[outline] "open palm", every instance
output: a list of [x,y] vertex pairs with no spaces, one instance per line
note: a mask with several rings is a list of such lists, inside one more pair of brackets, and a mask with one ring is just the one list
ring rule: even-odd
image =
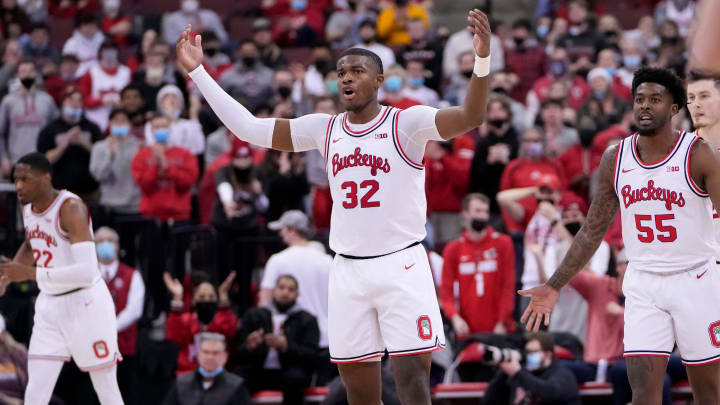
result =
[[477,55],[481,57],[487,57],[490,53],[490,43],[491,31],[488,18],[484,13],[477,9],[475,9],[470,11],[467,18],[469,25],[468,30],[473,33],[473,46]]
[[191,37],[192,26],[188,24],[183,32],[177,40],[176,51],[178,60],[183,67],[189,72],[195,69],[202,63],[203,57],[203,53],[201,43],[201,37],[199,34]]
[[531,297],[530,303],[524,312],[520,321],[526,324],[526,329],[536,332],[539,330],[541,324],[545,323],[545,326],[549,326],[551,313],[558,299],[558,291],[551,287],[546,285],[542,285],[528,290],[518,291],[520,295]]

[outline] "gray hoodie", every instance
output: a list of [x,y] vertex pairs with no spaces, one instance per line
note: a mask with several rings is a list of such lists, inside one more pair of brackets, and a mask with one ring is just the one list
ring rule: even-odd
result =
[[0,107],[0,147],[0,156],[9,158],[13,164],[22,156],[37,150],[37,142],[40,131],[49,123],[58,117],[58,110],[52,97],[42,90],[36,89],[27,90],[23,87],[19,87],[1,100]]

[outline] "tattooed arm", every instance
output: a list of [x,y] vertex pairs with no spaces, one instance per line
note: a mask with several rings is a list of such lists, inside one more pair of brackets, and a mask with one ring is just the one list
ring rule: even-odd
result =
[[602,241],[619,207],[619,203],[613,185],[615,159],[618,147],[614,145],[605,151],[598,169],[599,178],[597,191],[594,197],[585,223],[574,239],[564,258],[551,278],[541,286],[518,292],[522,295],[531,297],[531,301],[521,318],[522,323],[527,322],[526,329],[537,331],[543,321],[547,327],[550,321],[550,314],[558,298],[558,291],[572,279],[588,262]]

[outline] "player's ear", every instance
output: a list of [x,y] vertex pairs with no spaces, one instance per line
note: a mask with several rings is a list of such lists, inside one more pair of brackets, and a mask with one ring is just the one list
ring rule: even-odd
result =
[[674,104],[671,105],[671,110],[672,116],[676,115],[679,111],[679,105],[674,103]]
[[376,76],[376,90],[380,89],[382,86],[384,82],[384,74],[380,73],[379,72]]

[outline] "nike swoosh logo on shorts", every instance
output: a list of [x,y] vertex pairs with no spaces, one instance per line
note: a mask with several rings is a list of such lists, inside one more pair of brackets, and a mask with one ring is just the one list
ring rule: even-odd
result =
[[405,269],[405,270],[409,270],[411,268],[416,264],[414,263],[408,266],[406,264]]
[[702,278],[708,270],[706,269],[704,272],[696,276],[698,280],[699,279]]

